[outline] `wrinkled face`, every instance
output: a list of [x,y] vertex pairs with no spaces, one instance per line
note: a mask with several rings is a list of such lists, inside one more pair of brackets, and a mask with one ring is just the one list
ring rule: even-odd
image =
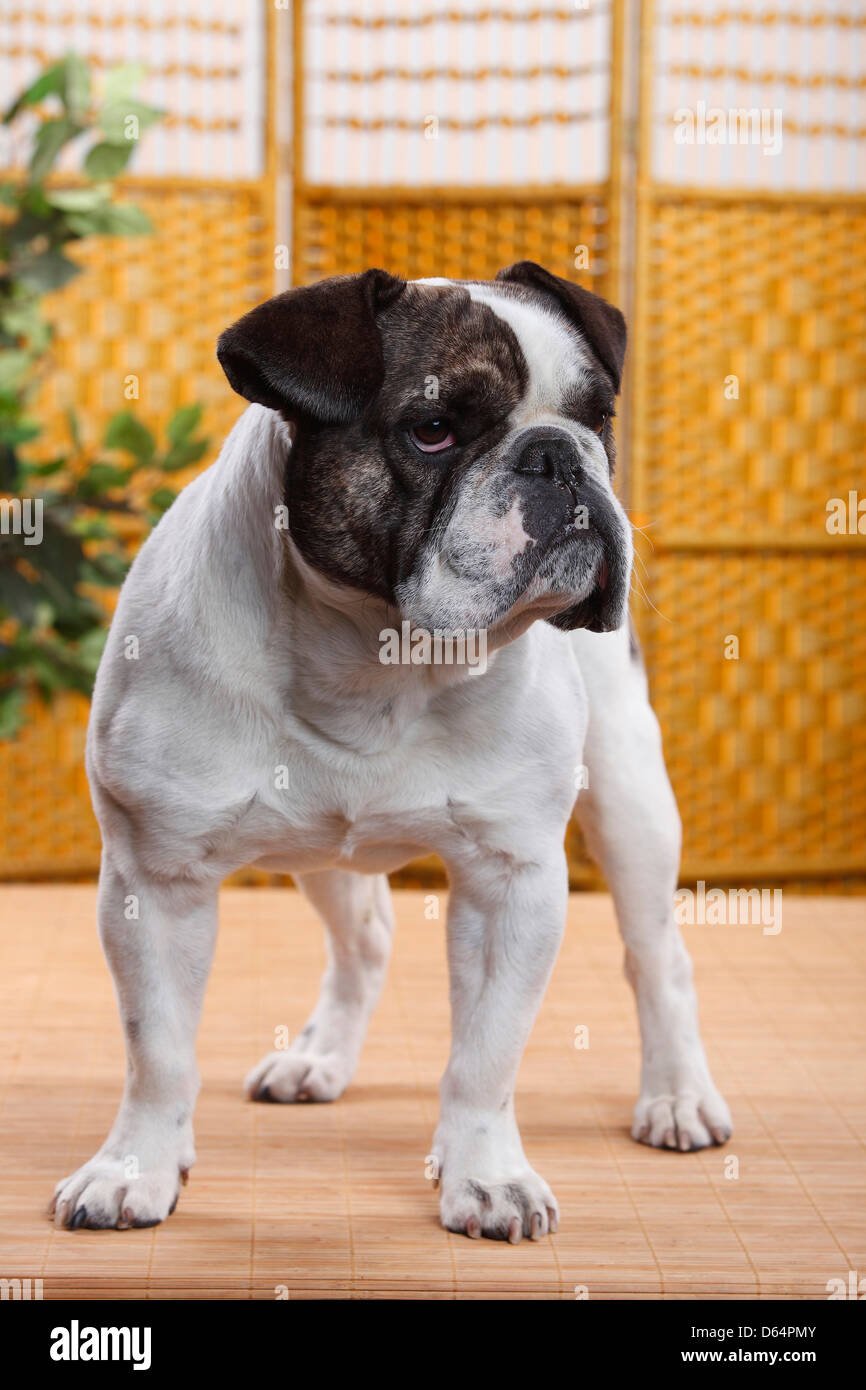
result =
[[624,620],[631,563],[630,529],[612,490],[614,380],[583,333],[554,300],[520,283],[412,281],[374,315],[381,348],[381,382],[351,420],[327,421],[293,408],[297,432],[287,470],[286,494],[292,538],[306,561],[332,580],[378,596],[397,606],[414,624],[430,629],[488,629],[517,616],[545,618],[562,627],[614,628]]

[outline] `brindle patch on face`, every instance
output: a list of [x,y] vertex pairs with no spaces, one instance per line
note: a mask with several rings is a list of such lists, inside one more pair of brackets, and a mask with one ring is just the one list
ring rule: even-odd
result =
[[[306,560],[331,578],[394,602],[397,586],[409,576],[426,536],[452,511],[463,480],[477,459],[496,445],[506,432],[508,418],[525,392],[528,369],[513,330],[484,304],[476,303],[462,286],[411,285],[379,319],[385,365],[384,384],[368,411],[350,426],[325,426],[301,417],[287,469],[286,494],[292,537]],[[441,455],[420,453],[406,437],[410,426],[438,417],[453,422],[458,447]]]

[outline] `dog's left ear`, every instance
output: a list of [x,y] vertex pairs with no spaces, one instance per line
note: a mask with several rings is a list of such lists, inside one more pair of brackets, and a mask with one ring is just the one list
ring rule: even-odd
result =
[[533,261],[522,261],[499,271],[496,279],[521,284],[554,298],[586,339],[600,361],[610,374],[616,391],[619,391],[626,344],[626,322],[621,312],[605,300],[577,284],[554,275]]
[[248,400],[291,415],[306,414],[324,423],[347,424],[358,416],[380,387],[385,373],[382,346],[375,314],[390,304],[404,291],[406,282],[380,269],[370,269],[359,275],[336,277],[277,295],[251,311],[219,336],[217,356],[232,388]]

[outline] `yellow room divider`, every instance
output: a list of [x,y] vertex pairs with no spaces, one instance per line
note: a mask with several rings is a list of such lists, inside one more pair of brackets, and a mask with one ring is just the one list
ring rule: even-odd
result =
[[[864,423],[866,419],[866,196],[826,185],[840,166],[845,184],[865,184],[864,123],[831,117],[863,99],[864,14],[790,4],[732,10],[718,1],[661,0],[641,5],[640,85],[630,490],[633,519],[647,528],[641,545],[652,603],[635,606],[684,825],[683,876],[757,885],[779,880],[803,890],[863,891],[866,869],[866,534],[828,532],[828,505],[864,485]],[[672,125],[688,111],[723,112],[780,111],[770,141],[748,161],[737,156],[738,183],[716,188],[706,180],[713,147],[675,146]]]

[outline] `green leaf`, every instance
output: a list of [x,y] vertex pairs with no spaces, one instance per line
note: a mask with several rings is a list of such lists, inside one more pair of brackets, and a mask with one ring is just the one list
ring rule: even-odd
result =
[[175,444],[184,442],[200,423],[202,415],[202,407],[197,403],[177,409],[166,427],[166,432],[170,441]]
[[[63,469],[67,461],[65,457],[61,457],[42,464],[24,464],[23,469],[25,476],[42,478],[50,476],[58,472]],[[37,426],[36,435],[40,432]]]
[[95,209],[87,212],[70,212],[65,214],[65,224],[71,237],[77,237],[81,238],[104,233],[102,209]]
[[22,211],[31,215],[25,221],[25,225],[34,228],[38,233],[47,234],[49,230],[41,224],[53,217],[53,212],[46,200],[46,191],[41,184],[30,184],[23,189],[20,202]]
[[89,497],[96,496],[114,487],[125,486],[129,479],[130,470],[121,468],[111,464],[98,462],[91,464],[87,472],[78,482],[78,492]]
[[146,73],[146,66],[142,64],[124,64],[109,71],[106,76],[104,86],[104,104],[109,107],[118,105],[128,98],[143,79]]
[[35,147],[29,166],[31,179],[35,182],[41,182],[52,168],[63,146],[82,132],[83,127],[66,117],[45,121],[40,127],[36,134],[34,143]]
[[34,421],[30,421],[22,418],[18,422],[7,425],[0,423],[0,438],[5,443],[14,447],[27,443],[38,437],[41,432],[41,426]]
[[47,327],[42,319],[38,304],[33,301],[12,300],[0,306],[0,331],[14,339],[24,338],[31,339],[40,336],[41,331]]
[[102,206],[108,201],[108,193],[103,188],[85,188],[51,191],[46,191],[44,197],[47,204],[62,211],[88,211]]
[[10,566],[0,567],[0,611],[27,626],[34,623],[37,613],[37,607],[40,596],[39,586],[31,583]]
[[64,81],[62,97],[67,111],[74,119],[79,120],[86,114],[90,96],[90,78],[87,66],[83,59],[71,52],[66,56],[64,67]]
[[78,647],[79,654],[86,669],[91,670],[95,675],[107,638],[107,629],[100,627],[94,627],[81,638]]
[[30,354],[19,350],[2,350],[0,354],[0,390],[14,392],[19,390],[32,361]]
[[112,144],[135,144],[141,132],[162,118],[165,112],[140,101],[132,98],[118,100],[105,105],[98,118],[98,123],[104,134],[106,141]]
[[103,441],[106,447],[121,449],[133,455],[139,464],[149,464],[153,458],[155,451],[155,440],[149,430],[130,412],[122,412],[112,417],[108,424]]
[[106,208],[103,215],[105,233],[112,235],[137,235],[153,233],[154,228],[150,220],[144,212],[134,205],[122,203],[114,203]]
[[[116,540],[115,534],[101,515],[97,517],[82,515],[69,524],[74,526],[75,531],[83,540],[106,539]],[[94,562],[91,557],[85,562],[89,565]]]
[[170,488],[163,487],[154,491],[151,495],[149,500],[152,507],[161,515],[169,508],[176,498],[176,493]]
[[42,601],[37,606],[35,618],[35,626],[39,628],[47,628],[52,624],[54,617],[54,608],[50,602],[46,601]]
[[135,142],[129,142],[126,146],[115,143],[101,142],[92,147],[85,158],[84,169],[89,177],[99,180],[110,180],[120,174],[127,164],[135,147]]
[[12,103],[3,116],[3,123],[8,124],[24,107],[36,105],[49,95],[63,96],[66,80],[66,64],[65,60],[44,70],[31,86]]
[[130,204],[119,204],[107,204],[88,213],[71,213],[66,216],[67,225],[78,235],[85,236],[96,234],[107,235],[132,235],[149,234],[154,230],[150,221],[142,211]]
[[67,407],[65,413],[68,429],[75,449],[80,452],[82,447],[82,442],[77,414],[71,407]]
[[84,558],[81,541],[69,530],[61,529],[57,518],[47,505],[43,512],[43,536],[41,545],[27,548],[33,557],[33,563],[38,566],[41,580],[52,600],[59,607],[69,604],[69,595],[74,592],[78,583],[80,568]]
[[161,468],[167,472],[177,471],[201,459],[207,451],[209,441],[205,439],[185,442],[172,446],[161,461]]
[[[30,664],[30,670],[40,690],[48,698],[62,689],[74,684],[74,679],[64,680],[61,672],[58,668],[58,664],[53,658],[53,653],[43,645],[43,650],[34,652]],[[70,678],[73,673],[69,672]]]
[[0,691],[0,739],[8,740],[14,737],[20,728],[23,721],[24,707],[24,693],[19,687]]
[[17,271],[17,277],[19,282],[41,294],[61,288],[81,272],[81,267],[65,257],[58,251],[50,250],[21,264]]
[[107,552],[87,560],[82,568],[82,582],[103,587],[119,587],[128,572],[131,561],[121,554]]

